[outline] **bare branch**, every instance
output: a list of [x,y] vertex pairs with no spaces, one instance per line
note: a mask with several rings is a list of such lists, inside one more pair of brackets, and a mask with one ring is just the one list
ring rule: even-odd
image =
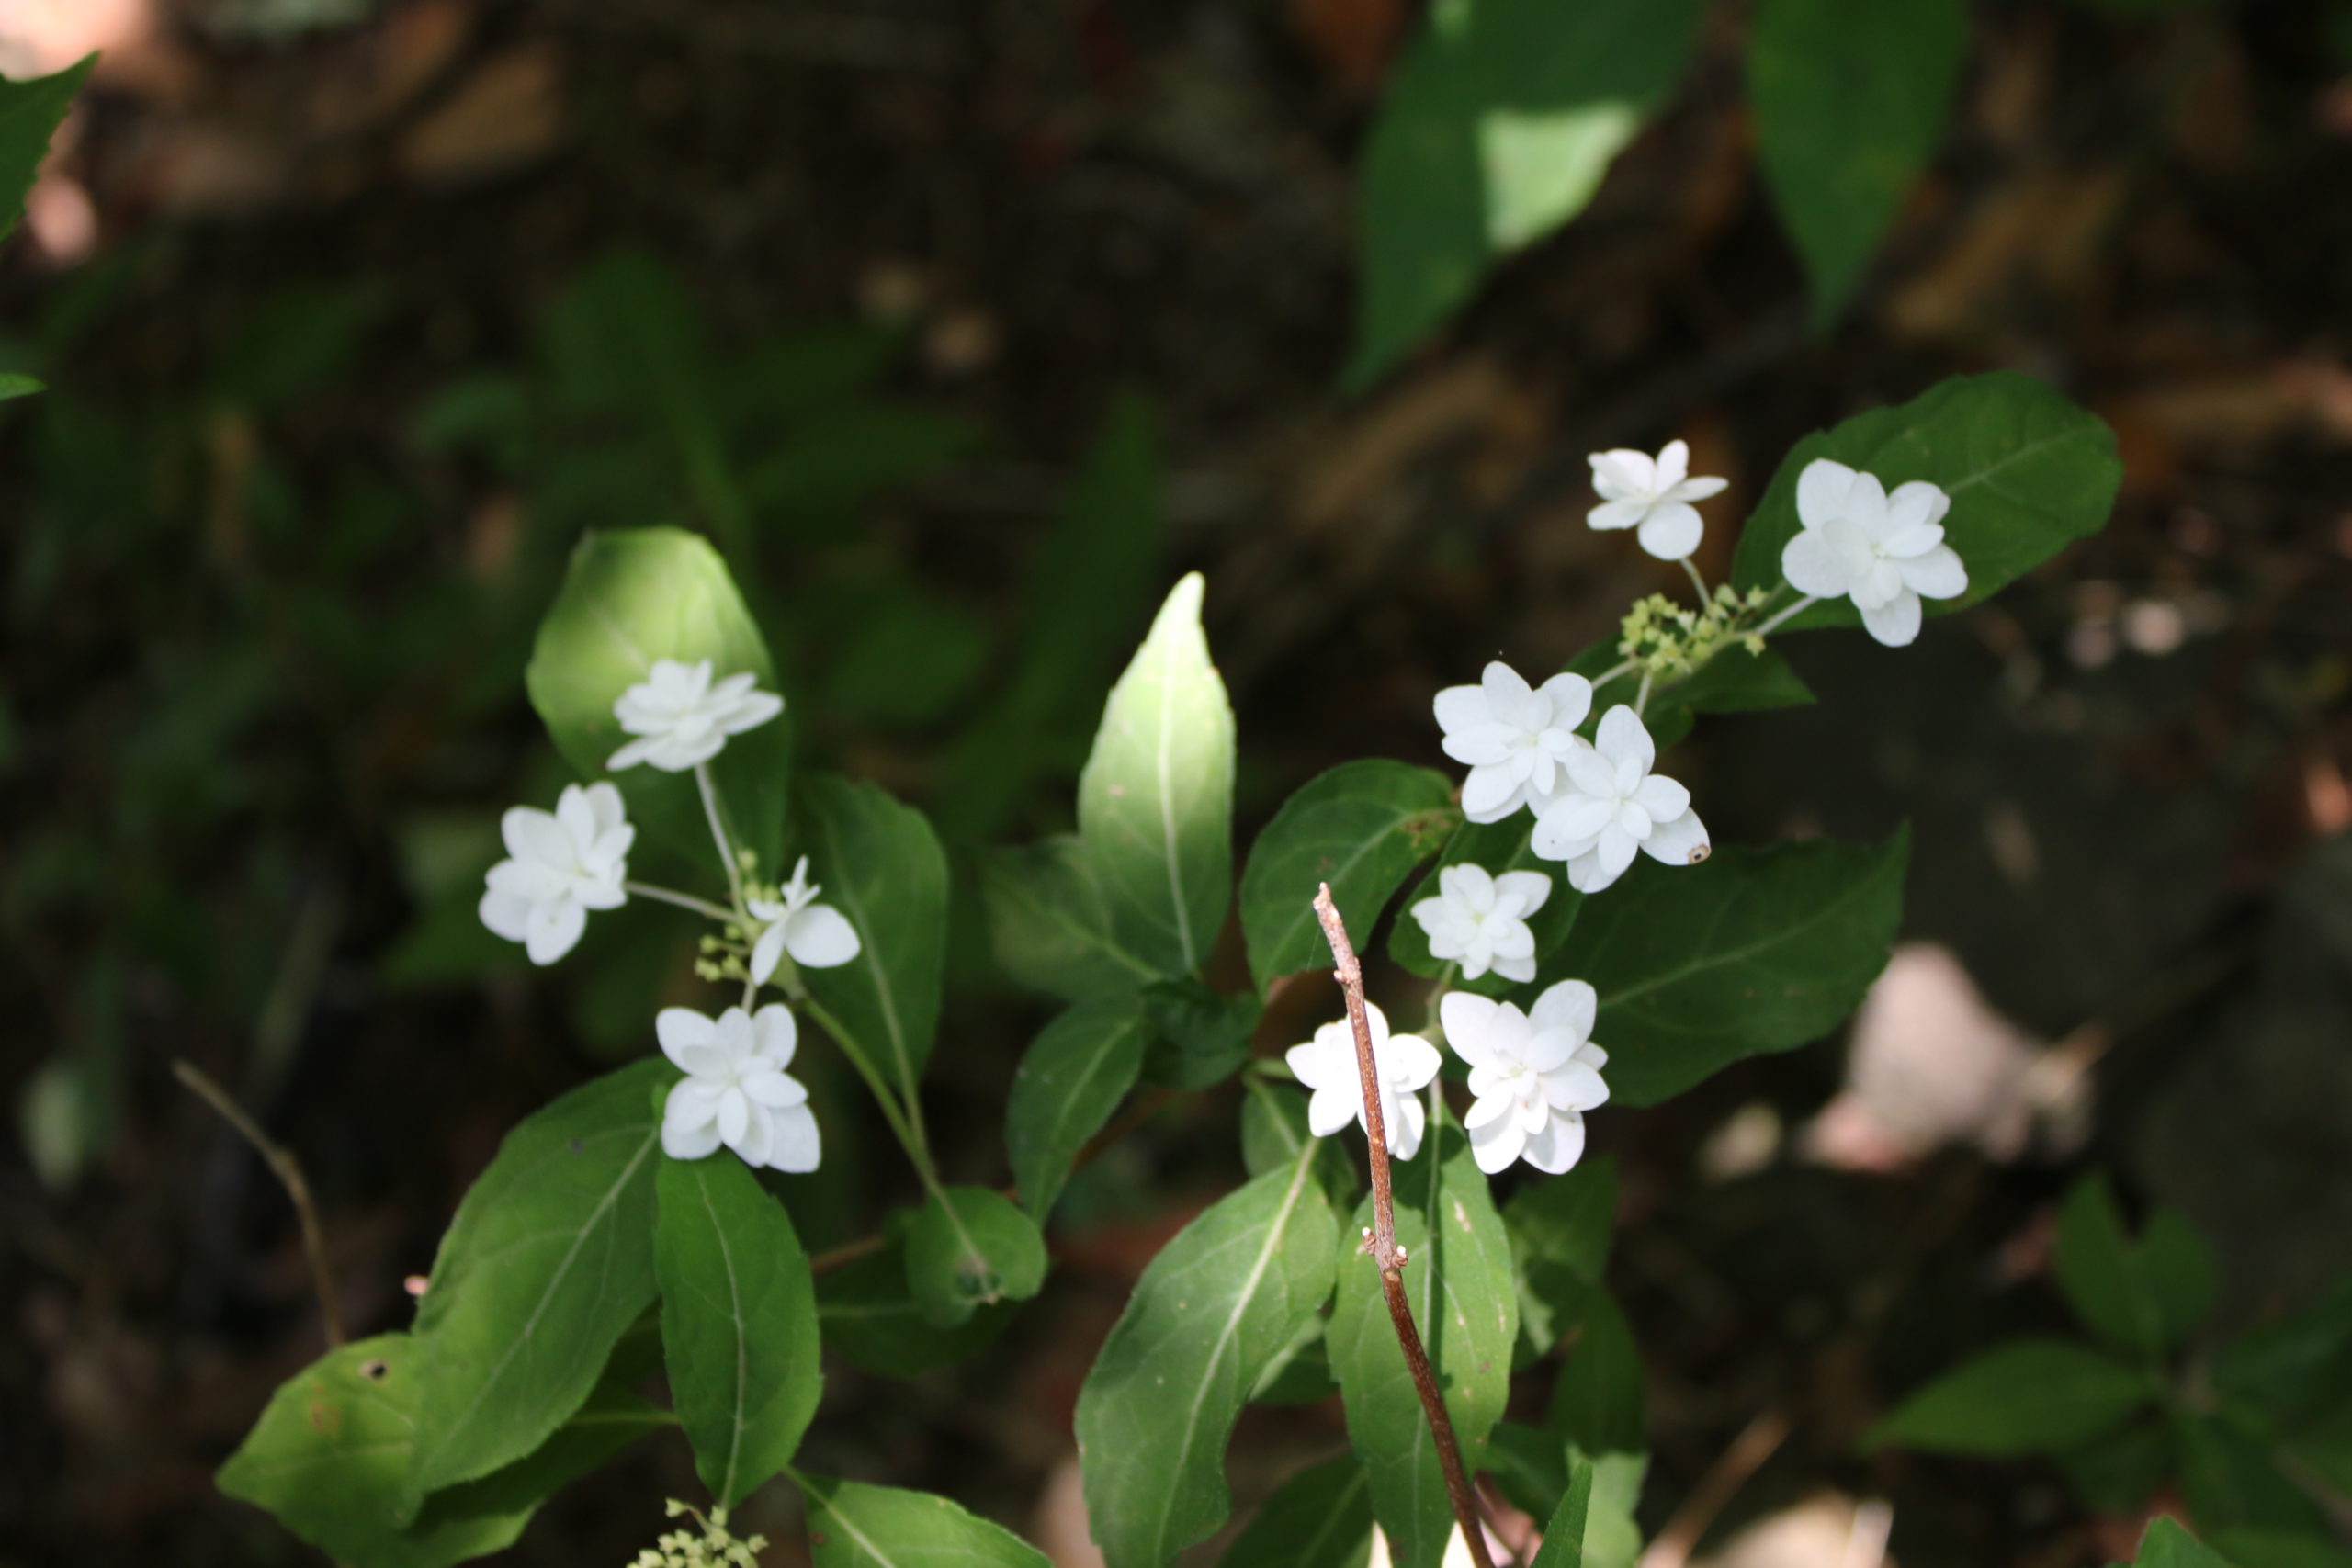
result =
[[294,1207],[322,1314],[325,1337],[331,1348],[345,1343],[346,1334],[328,1261],[322,1229],[306,1180],[292,1152],[270,1140],[244,1110],[216,1081],[186,1059],[175,1059],[172,1069],[181,1082],[210,1105],[258,1153],[285,1189]]

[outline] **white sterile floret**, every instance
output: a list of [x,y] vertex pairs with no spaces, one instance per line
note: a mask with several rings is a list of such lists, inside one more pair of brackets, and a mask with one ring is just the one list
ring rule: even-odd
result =
[[1543,907],[1553,886],[1549,874],[1533,871],[1506,872],[1497,877],[1477,864],[1468,863],[1443,867],[1438,874],[1440,896],[1414,903],[1409,911],[1427,934],[1432,957],[1459,963],[1462,977],[1475,980],[1491,970],[1511,980],[1524,984],[1535,978],[1534,938],[1525,919]]
[[753,1014],[730,1007],[715,1020],[685,1008],[664,1009],[656,1017],[656,1032],[662,1052],[688,1076],[671,1089],[662,1118],[662,1143],[668,1156],[689,1160],[704,1158],[724,1144],[750,1165],[793,1172],[814,1171],[820,1159],[820,1138],[805,1087],[786,1072],[797,1047],[797,1022],[786,1006],[772,1003]]
[[815,902],[821,887],[808,881],[808,859],[801,856],[790,882],[781,887],[777,900],[748,899],[749,914],[765,924],[752,951],[750,971],[753,982],[764,984],[775,971],[782,954],[788,952],[796,964],[803,967],[826,968],[845,964],[859,955],[862,942],[854,927],[832,906]]
[[1584,677],[1570,673],[1556,674],[1535,689],[1503,662],[1487,664],[1480,684],[1444,688],[1434,699],[1434,714],[1444,734],[1442,748],[1449,756],[1472,767],[1461,795],[1464,813],[1473,822],[1498,822],[1522,806],[1543,799],[1557,787],[1564,761],[1586,745],[1574,732],[1589,712],[1592,688]]
[[1726,488],[1726,479],[1712,477],[1687,478],[1689,451],[1685,441],[1670,441],[1655,458],[1637,450],[1619,449],[1589,455],[1594,488],[1602,502],[1588,513],[1588,524],[1598,531],[1638,527],[1638,542],[1646,552],[1662,560],[1684,560],[1695,551],[1703,535],[1703,519],[1690,502],[1712,497]]
[[690,665],[669,660],[657,660],[647,681],[628,688],[615,701],[614,713],[622,729],[637,737],[615,752],[606,765],[616,772],[642,761],[666,772],[685,772],[717,756],[729,737],[769,721],[784,709],[781,696],[755,689],[756,676],[746,671],[712,682],[713,666],[707,659]]
[[553,813],[525,807],[511,807],[502,818],[502,833],[510,856],[490,868],[478,912],[484,925],[503,939],[524,942],[533,964],[554,964],[575,945],[584,929],[588,910],[617,908],[625,902],[626,856],[635,838],[617,788],[609,783],[565,787]]
[[[1435,1077],[1442,1060],[1437,1049],[1415,1034],[1392,1035],[1384,1014],[1376,1005],[1365,1004],[1381,1094],[1381,1108],[1389,1152],[1397,1159],[1409,1160],[1421,1145],[1427,1112],[1417,1094]],[[1351,1123],[1364,1123],[1361,1077],[1352,1031],[1346,1018],[1320,1026],[1310,1043],[1292,1047],[1284,1059],[1298,1080],[1312,1091],[1308,1111],[1309,1129],[1316,1136],[1329,1136]]]
[[1815,459],[1799,476],[1795,502],[1802,529],[1785,545],[1781,564],[1788,581],[1803,593],[1824,599],[1850,597],[1871,635],[1884,646],[1898,647],[1913,642],[1921,627],[1921,596],[1943,600],[1965,594],[1969,582],[1962,559],[1944,541],[1943,519],[1951,502],[1949,494],[1931,482],[1917,480],[1898,486],[1890,495],[1876,477],[1827,459]]
[[1582,1113],[1607,1101],[1609,1091],[1600,1073],[1608,1055],[1588,1039],[1598,1010],[1596,993],[1589,984],[1571,979],[1546,988],[1529,1012],[1471,993],[1450,992],[1439,1003],[1446,1042],[1471,1067],[1468,1085],[1476,1102],[1463,1120],[1479,1169],[1493,1175],[1521,1157],[1539,1170],[1556,1175],[1574,1167],[1586,1145]]
[[1539,857],[1567,862],[1567,879],[1577,891],[1591,895],[1608,887],[1626,870],[1639,850],[1668,864],[1692,864],[1705,859],[1712,847],[1705,829],[1690,807],[1690,791],[1675,781],[1651,773],[1656,749],[1644,723],[1631,707],[1622,705],[1611,708],[1597,727],[1594,745],[1568,761],[1565,791],[1540,807],[1531,842]]

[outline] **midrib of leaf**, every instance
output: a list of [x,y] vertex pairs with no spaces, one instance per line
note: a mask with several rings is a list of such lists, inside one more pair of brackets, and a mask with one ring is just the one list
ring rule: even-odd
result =
[[741,1292],[730,1245],[710,1200],[707,1182],[698,1171],[695,1182],[698,1198],[711,1224],[725,1267],[729,1305],[729,1321],[734,1330],[736,1371],[734,1397],[731,1405],[731,1429],[719,1497],[723,1500],[733,1495],[745,1424],[745,1392],[748,1380],[747,1355],[748,1335],[742,1318]]
[[1351,1502],[1368,1484],[1364,1471],[1359,1463],[1353,1473],[1349,1484],[1332,1502],[1328,1513],[1298,1554],[1299,1561],[1311,1562],[1340,1524]]
[[1162,827],[1164,857],[1168,869],[1171,902],[1187,973],[1198,966],[1196,945],[1189,915],[1178,848],[1170,764],[1171,740],[1170,728],[1175,703],[1175,683],[1171,674],[1175,653],[1172,645],[1162,653],[1159,671],[1159,738],[1155,761],[1159,787],[1159,809]]
[[[1387,824],[1359,842],[1355,850],[1337,864],[1324,881],[1333,881],[1343,877],[1411,818],[1425,814],[1420,811],[1395,812]],[[1309,903],[1301,906],[1308,914],[1294,913],[1278,934],[1270,950],[1278,952],[1289,942],[1294,933],[1308,923],[1313,906]],[[1329,803],[1336,807],[1350,797],[1340,796]],[[1385,807],[1386,802],[1374,802]]]
[[2093,427],[2080,426],[2045,436],[2022,446],[1984,468],[1947,487],[1947,494],[1954,493],[1988,481],[2005,469],[2051,447],[2090,437],[2094,434]]
[[852,1537],[865,1552],[878,1562],[894,1567],[896,1560],[889,1556],[878,1544],[858,1529],[844,1512],[830,1498],[820,1498],[818,1504],[823,1513],[838,1523],[844,1531]]
[[[1701,958],[1616,991],[1605,1005],[1611,1007],[1623,1006],[1630,1000],[1708,970],[1741,963],[1801,936],[1834,916],[1871,889],[1871,878],[1862,878],[1841,897],[1818,908],[1811,918],[1783,926],[1741,948]],[[1727,900],[1716,907],[1706,931],[1709,935],[1721,925],[1736,901]]]
[[[1058,1099],[1053,1126],[1057,1134],[1060,1134],[1079,1091],[1091,1084],[1108,1064],[1112,1053],[1105,1049],[1098,1049],[1093,1053],[1091,1060],[1080,1068],[1080,1074]],[[1133,1025],[1123,1022],[1114,1039],[1127,1032]]]
[[586,1221],[574,1231],[572,1243],[528,1318],[480,1385],[474,1398],[446,1430],[439,1450],[444,1450],[468,1427],[513,1359],[530,1343],[537,1323],[577,1259],[587,1236],[594,1231],[635,1171],[658,1141],[659,1128],[649,1128],[639,1149],[601,1198]]
[[[1227,1320],[1215,1343],[1187,1410],[1179,1453],[1190,1452],[1208,1390],[1238,1330],[1239,1324],[1255,1296],[1287,1230],[1312,1167],[1314,1145],[1309,1142],[1295,1156],[1291,1182]],[[1153,1560],[1165,1562],[1171,1554],[1165,1544],[1174,1489],[1170,1488],[1162,1504],[1155,1529]]]
[[[897,1066],[900,1089],[910,1118],[921,1115],[916,1106],[917,1082],[893,988],[882,960],[881,947],[852,876],[845,873],[835,890],[859,929],[865,952],[871,955],[869,968]],[[846,866],[848,863],[834,834],[834,825],[828,815],[823,825],[830,856],[836,865]]]
[[1077,936],[1082,946],[1094,948],[1110,956],[1141,978],[1152,981],[1160,977],[1159,972],[1118,943],[1108,931],[1079,921],[1069,915],[1062,901],[1050,898],[1023,897],[1023,901],[1025,906],[1045,915],[1050,922]]

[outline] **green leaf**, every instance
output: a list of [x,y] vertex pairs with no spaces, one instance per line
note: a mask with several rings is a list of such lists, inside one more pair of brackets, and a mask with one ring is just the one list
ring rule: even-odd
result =
[[1358,222],[1363,265],[1355,351],[1344,380],[1362,389],[1474,292],[1493,263],[1568,221],[1588,204],[1616,153],[1670,91],[1689,52],[1700,7],[1695,0],[1456,0],[1431,8],[1427,26],[1392,73],[1364,149],[1359,179]]
[[[1815,698],[1781,655],[1768,645],[1759,654],[1735,644],[1718,652],[1685,681],[1656,693],[1644,716],[1655,745],[1662,750],[1686,736],[1699,715],[1773,710],[1813,704]],[[1600,708],[1621,694],[1613,692],[1610,698],[1595,700]],[[1601,651],[1613,656],[1615,649],[1603,644]]]
[[1205,1089],[1229,1076],[1248,1059],[1250,1040],[1264,1009],[1256,993],[1230,996],[1216,993],[1194,977],[1184,976],[1148,984],[1141,992],[1142,1004],[1154,1030],[1142,1071],[1147,1082],[1189,1090]]
[[1897,1444],[1933,1450],[1997,1456],[2061,1452],[2079,1447],[2116,1428],[2155,1396],[2156,1387],[2146,1373],[2075,1342],[2046,1338],[2024,1338],[2003,1344],[1949,1372],[1912,1396],[1865,1435],[1866,1447]]
[[1004,1301],[1027,1300],[1041,1288],[1047,1270],[1047,1258],[1037,1223],[1002,1195],[983,1188],[958,1185],[936,1192],[918,1214],[906,1238],[906,1269],[909,1287],[929,1323],[949,1328],[968,1319],[977,1308]]
[[1906,829],[1878,844],[1848,844],[1823,840],[1754,848],[1724,847],[1699,866],[1669,867],[1643,860],[1605,898],[1591,899],[1575,931],[1564,969],[1594,985],[1600,1003],[1593,1038],[1611,1053],[1607,1075],[1613,1102],[1638,1107],[1656,1104],[1744,1057],[1795,1048],[1827,1034],[1857,1007],[1885,963],[1898,925],[1908,841]]
[[1076,1156],[1103,1125],[1141,1073],[1148,1027],[1136,998],[1111,996],[1074,1005],[1047,1024],[1025,1052],[1009,1096],[1005,1129],[1012,1168],[1023,1205],[1042,1224],[1068,1177]]
[[537,1505],[563,1484],[600,1464],[639,1437],[668,1424],[664,1414],[616,1386],[604,1385],[539,1450],[482,1479],[433,1495],[412,1521],[400,1507],[409,1465],[420,1389],[416,1346],[408,1335],[387,1335],[339,1347],[279,1387],[252,1431],[218,1473],[222,1492],[271,1511],[289,1530],[334,1559],[361,1568],[435,1568],[500,1550],[518,1538]]
[[948,869],[944,854],[922,813],[898,802],[878,786],[820,773],[804,780],[797,800],[812,880],[820,885],[823,900],[839,909],[859,934],[860,953],[847,964],[801,972],[809,992],[854,1035],[854,1043],[909,1106],[914,1103],[937,1029],[948,915]]
[[47,76],[15,82],[0,77],[0,240],[13,230],[58,127],[98,57],[94,52],[63,70]]
[[2175,1446],[2169,1428],[2159,1419],[2140,1420],[2052,1457],[2086,1507],[2098,1514],[2135,1514],[2177,1471]]
[[[1970,590],[1958,599],[1927,602],[1928,613],[1942,614],[1982,601],[2079,538],[2098,531],[2108,519],[2122,473],[2113,436],[2104,423],[2031,376],[2004,371],[1947,379],[1905,405],[1870,411],[1802,440],[1788,455],[1741,535],[1733,578],[1740,589],[1780,586],[1781,551],[1800,527],[1794,502],[1798,477],[1813,460],[1827,457],[1875,475],[1888,490],[1915,479],[1935,482],[1951,495],[1945,538],[1966,563]],[[1849,599],[1815,604],[1786,623],[1790,628],[1860,625],[1860,615]]]
[[1439,874],[1448,866],[1473,863],[1498,875],[1508,871],[1539,871],[1552,879],[1552,892],[1528,921],[1535,944],[1539,974],[1566,941],[1576,921],[1584,897],[1568,885],[1561,863],[1537,858],[1531,847],[1532,817],[1515,812],[1510,818],[1489,824],[1463,823],[1448,840],[1437,861],[1408,893],[1390,929],[1387,950],[1391,958],[1410,972],[1434,979],[1443,976],[1449,986],[1498,997],[1518,989],[1516,983],[1491,970],[1475,981],[1462,981],[1453,962],[1438,960],[1430,953],[1427,933],[1411,915],[1411,908],[1422,900],[1440,897]]
[[[646,679],[655,660],[711,661],[715,679],[748,671],[762,690],[775,691],[777,682],[766,647],[718,553],[702,537],[673,527],[588,533],[574,550],[563,586],[540,626],[526,679],[531,700],[562,756],[585,778],[604,778],[608,759],[628,739],[614,716],[614,703],[628,687]],[[757,853],[763,873],[778,864],[790,752],[789,712],[731,739],[709,766],[733,838]],[[630,818],[706,868],[718,857],[695,777],[641,764],[611,775],[628,802]]]
[[1025,847],[982,850],[979,858],[981,887],[993,952],[1000,965],[1018,983],[1072,1001],[1135,987],[1158,977],[1159,970],[1121,945],[1112,928],[1109,908],[1080,840],[1074,835],[1059,835]]
[[1046,1555],[999,1526],[974,1516],[948,1499],[934,1495],[807,1475],[796,1476],[807,1496],[809,1535],[815,1568],[1051,1568]]
[[1166,1246],[1147,1268],[1082,1386],[1076,1418],[1089,1518],[1110,1568],[1158,1568],[1223,1523],[1232,1506],[1223,1471],[1227,1440],[1250,1392],[1274,1359],[1288,1350],[1330,1294],[1339,1244],[1331,1213],[1313,1179],[1314,1155],[1308,1147],[1283,1168],[1257,1178],[1206,1210]]
[[1585,1540],[1594,1483],[1594,1465],[1580,1451],[1570,1454],[1567,1479],[1560,1502],[1550,1517],[1532,1568],[1582,1568],[1585,1555]]
[[1589,1156],[1564,1175],[1523,1185],[1501,1211],[1509,1236],[1519,1300],[1521,1342],[1536,1357],[1548,1352],[1564,1333],[1578,1325],[1600,1283],[1611,1247],[1617,1205],[1618,1183],[1613,1158]]
[[44,383],[30,376],[18,373],[0,373],[0,402],[39,393],[46,389]]
[[2352,1280],[2344,1280],[2314,1304],[2278,1323],[2251,1330],[2233,1338],[2214,1359],[2213,1379],[2216,1388],[2231,1398],[2246,1401],[2278,1422],[2297,1419],[2329,1401],[2352,1398]]
[[654,1167],[660,1159],[656,1103],[661,1087],[677,1076],[664,1060],[640,1061],[577,1089],[516,1125],[463,1200],[438,1252],[416,1319],[419,1392],[405,1504],[411,1510],[425,1495],[491,1472],[533,1451],[587,1399],[616,1342],[654,1296]]
[[1817,320],[1833,320],[1941,137],[1970,35],[1966,0],[1913,0],[1895,7],[1870,0],[1759,0],[1753,15],[1747,56],[1748,84],[1757,120],[1758,154],[1766,183],[1812,278]]
[[1253,1178],[1287,1167],[1306,1150],[1315,1161],[1317,1179],[1341,1215],[1352,1211],[1362,1180],[1340,1139],[1317,1139],[1307,1126],[1308,1095],[1298,1088],[1269,1082],[1253,1074],[1243,1080],[1247,1094],[1241,1113],[1241,1142],[1245,1168]]
[[1010,1302],[978,1308],[963,1323],[944,1328],[926,1320],[909,1286],[905,1263],[899,1249],[879,1250],[826,1272],[817,1280],[817,1314],[826,1345],[860,1369],[878,1375],[910,1378],[967,1359],[994,1339],[1016,1309]]
[[1382,758],[1342,763],[1308,782],[1286,800],[1251,848],[1240,886],[1241,916],[1253,976],[1261,991],[1276,976],[1329,964],[1331,955],[1312,905],[1319,885],[1328,882],[1349,930],[1368,938],[1382,910],[1414,867],[1438,851],[1462,818],[1451,803],[1452,784],[1441,773]]
[[2160,1515],[2151,1520],[2143,1534],[2135,1558],[2135,1568],[2236,1568],[2233,1563],[2195,1537],[2170,1517]]
[[2211,1531],[2212,1545],[2238,1568],[2352,1568],[2352,1552],[2331,1540],[2280,1531],[2238,1528]]
[[1370,1555],[1373,1517],[1368,1484],[1363,1467],[1351,1453],[1343,1453],[1292,1475],[1267,1500],[1222,1556],[1224,1568],[1365,1568]]
[[1532,1517],[1552,1519],[1567,1501],[1572,1477],[1582,1472],[1589,1476],[1583,1528],[1580,1532],[1546,1530],[1546,1544],[1556,1532],[1577,1544],[1589,1568],[1634,1568],[1644,1545],[1634,1515],[1647,1466],[1646,1455],[1635,1452],[1589,1453],[1549,1432],[1505,1422],[1496,1428],[1492,1475],[1511,1503]]
[[659,1173],[655,1258],[662,1297],[661,1325],[670,1388],[705,1484],[719,1507],[731,1507],[788,1463],[817,1408],[821,1384],[819,1330],[809,1262],[784,1208],[739,1159],[723,1153],[695,1161],[663,1159]]
[[1200,967],[1215,941],[1231,897],[1231,802],[1234,765],[1234,720],[1222,682],[1211,662],[1199,620],[1204,581],[1195,572],[1180,581],[1164,604],[1141,648],[1113,690],[1078,790],[1080,835],[1119,944],[1170,976],[1189,974]]
[[2210,1251],[2185,1219],[2171,1211],[2158,1211],[2137,1243],[2128,1235],[2104,1173],[2092,1172],[2069,1193],[2060,1215],[2055,1250],[2056,1280],[2083,1322],[2112,1346],[2153,1355],[2173,1348],[2201,1321],[2211,1302],[2214,1277]]
[[[1413,1161],[1392,1163],[1397,1242],[1408,1252],[1405,1292],[1453,1421],[1465,1468],[1474,1473],[1484,1467],[1489,1435],[1507,1401],[1517,1313],[1507,1234],[1462,1133],[1441,1113]],[[1350,1439],[1372,1479],[1375,1511],[1398,1568],[1436,1568],[1453,1519],[1429,1428],[1388,1311],[1378,1270],[1370,1258],[1351,1247],[1341,1262],[1327,1343],[1343,1394]],[[1372,1224],[1372,1200],[1368,1195],[1353,1218],[1357,1228]]]
[[2281,1468],[2273,1451],[2274,1441],[2227,1417],[2180,1413],[2172,1423],[2179,1454],[2181,1486],[2196,1523],[2209,1533],[2229,1528],[2324,1536],[2330,1527],[2325,1514]]
[[1592,1453],[1637,1452],[1645,1448],[1645,1393],[1642,1361],[1628,1322],[1611,1296],[1596,1289],[1589,1303],[1582,1326],[1556,1382],[1545,1427]]

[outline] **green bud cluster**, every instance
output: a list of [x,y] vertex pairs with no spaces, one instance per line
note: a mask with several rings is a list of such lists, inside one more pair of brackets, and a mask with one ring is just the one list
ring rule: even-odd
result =
[[726,1529],[724,1509],[708,1517],[681,1500],[672,1499],[665,1504],[666,1517],[673,1518],[691,1515],[698,1529],[675,1530],[661,1536],[654,1546],[640,1552],[629,1568],[758,1568],[758,1554],[769,1544],[763,1536],[737,1539]]
[[1678,678],[1690,674],[1727,646],[1737,643],[1755,654],[1763,651],[1763,638],[1746,626],[1770,601],[1770,591],[1758,588],[1742,593],[1727,584],[1719,586],[1697,609],[1681,606],[1663,594],[1653,594],[1634,604],[1623,619],[1618,652],[1651,678]]

